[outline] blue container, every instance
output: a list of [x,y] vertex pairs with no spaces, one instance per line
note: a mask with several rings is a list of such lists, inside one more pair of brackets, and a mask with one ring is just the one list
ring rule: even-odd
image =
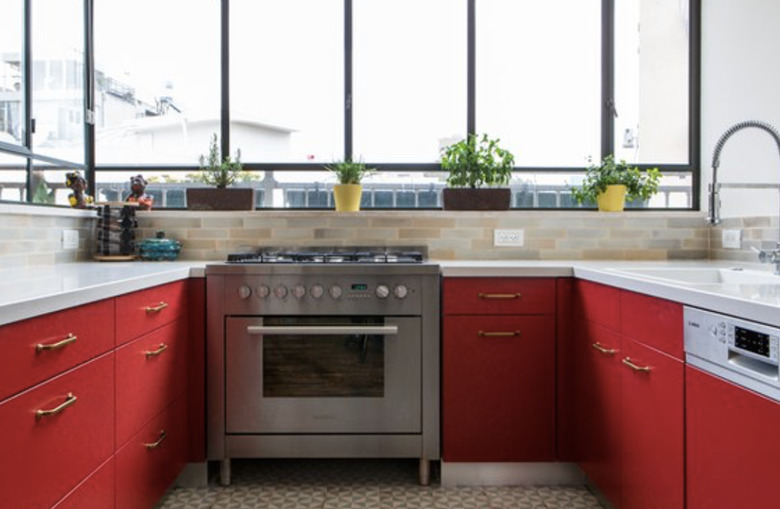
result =
[[158,231],[155,238],[147,238],[140,242],[140,256],[142,260],[149,261],[169,261],[176,260],[181,249],[181,243],[173,239],[166,239],[163,231]]

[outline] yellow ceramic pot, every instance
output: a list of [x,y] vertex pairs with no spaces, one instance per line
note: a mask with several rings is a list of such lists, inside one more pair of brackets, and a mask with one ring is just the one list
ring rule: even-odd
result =
[[342,211],[347,212],[360,210],[360,205],[362,193],[362,185],[358,184],[338,184],[333,187],[336,212],[337,211]]
[[608,185],[606,191],[603,192],[597,195],[597,203],[599,211],[612,212],[618,212],[624,210],[626,191],[626,185]]

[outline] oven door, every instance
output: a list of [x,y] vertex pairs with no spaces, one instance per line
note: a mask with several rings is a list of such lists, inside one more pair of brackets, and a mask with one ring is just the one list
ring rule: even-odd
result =
[[412,317],[283,317],[258,318],[230,317],[226,318],[226,432],[231,433],[420,433],[421,426],[421,319]]

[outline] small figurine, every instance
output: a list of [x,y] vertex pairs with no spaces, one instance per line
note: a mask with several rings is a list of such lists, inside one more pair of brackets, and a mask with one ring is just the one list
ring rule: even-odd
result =
[[74,171],[66,173],[66,178],[65,185],[74,191],[67,197],[72,208],[77,208],[82,209],[91,208],[94,201],[93,197],[87,194],[86,195],[87,183],[78,171]]
[[130,178],[130,182],[131,194],[127,197],[125,201],[139,203],[139,210],[151,210],[153,201],[153,196],[145,193],[145,189],[148,183],[141,174]]

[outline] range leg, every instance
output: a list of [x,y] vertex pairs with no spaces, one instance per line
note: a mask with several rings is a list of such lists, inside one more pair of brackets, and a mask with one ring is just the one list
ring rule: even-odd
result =
[[221,460],[220,467],[220,484],[223,486],[229,486],[231,483],[231,460],[228,458]]
[[425,458],[421,458],[419,464],[419,484],[423,486],[428,486],[430,483],[430,461]]

